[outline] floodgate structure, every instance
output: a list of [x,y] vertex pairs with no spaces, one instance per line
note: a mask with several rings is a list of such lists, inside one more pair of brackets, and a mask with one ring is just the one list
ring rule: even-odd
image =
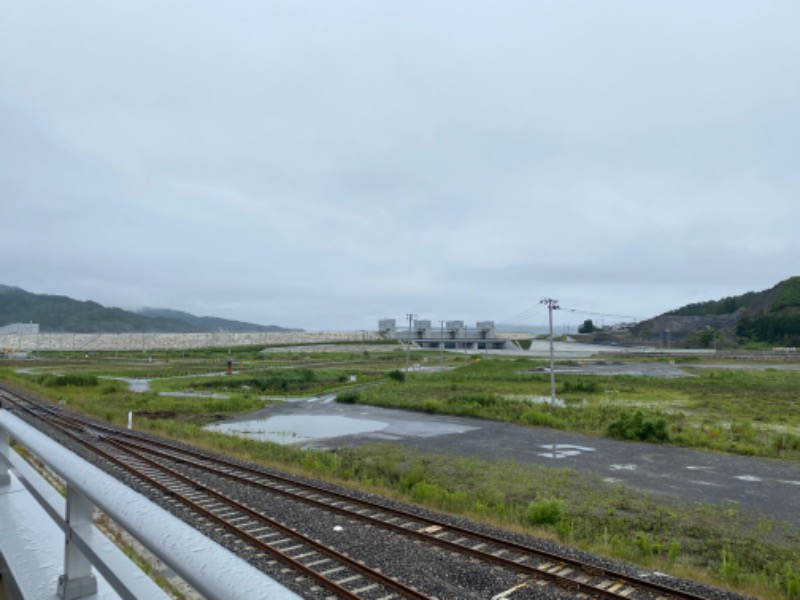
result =
[[433,326],[431,320],[413,320],[407,328],[397,328],[395,319],[381,319],[378,324],[378,335],[383,339],[393,339],[425,349],[501,350],[511,348],[513,343],[506,339],[498,337],[495,328],[494,321],[478,321],[473,329],[465,326],[464,321],[456,320],[444,320],[439,322],[439,327]]

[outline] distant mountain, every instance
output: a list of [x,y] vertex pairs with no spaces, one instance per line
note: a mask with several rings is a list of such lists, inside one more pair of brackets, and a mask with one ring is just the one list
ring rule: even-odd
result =
[[729,345],[751,342],[759,342],[780,346],[800,347],[800,276],[794,276],[767,290],[690,304],[637,324],[630,331],[638,341],[653,343],[669,343],[676,347],[707,347],[716,341]]
[[267,327],[209,317],[198,317],[177,311],[163,311],[152,309],[157,313],[171,313],[146,315],[114,307],[108,308],[92,301],[78,301],[65,296],[30,293],[20,288],[0,284],[0,326],[16,323],[39,323],[41,332],[88,333],[208,333],[224,331],[234,332],[259,331],[298,331],[271,326]]
[[207,316],[199,317],[186,312],[168,309],[150,308],[145,308],[135,311],[138,314],[152,318],[164,318],[181,321],[206,332],[291,332],[304,331],[301,329],[292,329],[271,325],[260,325],[239,321]]

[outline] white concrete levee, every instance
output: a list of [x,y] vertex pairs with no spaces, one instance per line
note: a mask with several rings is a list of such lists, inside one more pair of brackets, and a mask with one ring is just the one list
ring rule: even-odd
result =
[[[325,331],[323,332],[274,332],[171,334],[167,333],[117,333],[80,334],[64,333],[13,334],[0,334],[0,351],[34,352],[39,351],[87,352],[96,351],[147,351],[259,345],[264,346],[308,344],[338,342],[360,342],[364,340],[365,334],[361,331]],[[374,339],[375,333],[367,332],[367,339]]]

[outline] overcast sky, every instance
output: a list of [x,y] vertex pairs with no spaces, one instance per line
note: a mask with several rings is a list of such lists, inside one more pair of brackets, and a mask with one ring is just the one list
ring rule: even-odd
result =
[[560,300],[556,322],[619,321],[624,316],[647,318],[682,305],[771,287],[800,270],[800,2],[753,1],[509,1],[433,0],[73,1],[0,0],[0,282],[38,293],[59,294],[125,308],[149,306],[311,330],[376,328],[378,318],[462,319],[543,325],[548,319],[541,298]]

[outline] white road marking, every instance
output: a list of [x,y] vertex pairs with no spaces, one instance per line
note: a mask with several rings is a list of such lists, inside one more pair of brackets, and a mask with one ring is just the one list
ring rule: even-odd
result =
[[547,444],[539,446],[548,451],[546,452],[538,453],[538,456],[548,458],[559,459],[579,455],[583,452],[594,452],[597,450],[590,447],[586,447],[568,444]]
[[538,455],[543,457],[556,459],[560,459],[581,454],[581,451],[554,451],[556,452],[539,453]]
[[742,475],[740,476],[736,476],[733,478],[740,480],[750,482],[760,482],[763,480],[759,477],[748,475]]
[[636,464],[627,464],[621,465],[615,464],[609,466],[609,470],[615,471],[620,470],[634,471],[638,469]]

